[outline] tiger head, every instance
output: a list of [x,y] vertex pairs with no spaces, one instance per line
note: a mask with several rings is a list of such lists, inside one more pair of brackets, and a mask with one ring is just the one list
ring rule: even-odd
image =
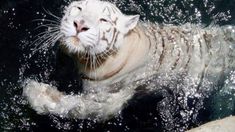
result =
[[62,40],[65,45],[69,50],[69,52],[76,53],[81,53],[93,55],[101,54],[101,53],[120,48],[123,43],[124,38],[128,33],[130,31],[135,28],[139,20],[139,15],[125,15],[114,5],[108,2],[97,0],[84,0],[82,1],[77,1],[73,2],[65,9],[64,16],[61,22],[60,31],[63,35]]

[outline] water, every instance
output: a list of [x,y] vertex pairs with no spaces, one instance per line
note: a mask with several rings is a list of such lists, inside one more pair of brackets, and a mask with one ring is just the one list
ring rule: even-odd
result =
[[[23,0],[19,1],[11,0],[0,2],[0,87],[1,91],[0,96],[0,131],[22,131],[61,130],[101,131],[142,131],[146,130],[151,131],[182,131],[208,121],[231,115],[235,115],[235,90],[234,86],[235,76],[233,72],[229,75],[221,79],[219,86],[216,86],[215,90],[209,93],[205,93],[201,98],[196,95],[189,96],[193,91],[185,91],[180,88],[168,85],[168,87],[148,95],[143,94],[137,95],[129,102],[129,106],[124,109],[122,114],[104,123],[98,123],[94,120],[75,120],[63,119],[59,117],[50,115],[48,116],[42,116],[35,113],[28,105],[22,96],[22,88],[21,83],[26,78],[31,78],[48,83],[52,83],[58,86],[62,90],[68,93],[74,92],[75,93],[81,90],[81,81],[78,75],[74,74],[73,65],[69,57],[62,55],[63,59],[59,63],[63,63],[66,67],[59,67],[55,64],[58,63],[56,56],[58,50],[56,46],[45,51],[40,51],[32,56],[32,47],[26,45],[35,40],[34,36],[46,29],[35,30],[36,27],[46,21],[32,21],[36,19],[54,19],[43,10],[46,9],[55,14],[61,17],[64,6],[70,1],[54,0]],[[198,23],[203,25],[218,24],[218,25],[235,24],[235,0],[229,0],[154,0],[150,1],[146,0],[141,1],[127,0],[109,0],[116,4],[123,12],[133,14],[141,14],[141,19],[147,21],[179,25],[186,23]]]

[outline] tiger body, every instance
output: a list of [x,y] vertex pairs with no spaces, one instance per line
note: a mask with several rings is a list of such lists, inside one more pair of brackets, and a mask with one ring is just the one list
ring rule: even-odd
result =
[[[221,75],[227,74],[234,69],[235,63],[235,42],[234,33],[235,29],[231,26],[217,27],[209,27],[203,28],[198,25],[188,24],[179,26],[169,25],[159,26],[158,24],[148,23],[140,23],[127,37],[127,43],[132,45],[131,49],[137,47],[142,50],[133,53],[133,58],[130,60],[136,59],[143,64],[134,64],[139,67],[132,66],[132,68],[127,67],[127,69],[135,69],[131,71],[123,69],[123,71],[108,79],[104,78],[105,81],[100,80],[95,82],[95,84],[99,83],[107,85],[108,83],[112,84],[121,80],[123,80],[123,78],[136,76],[136,78],[131,80],[131,82],[141,79],[147,78],[153,75],[160,74],[175,73],[179,73],[183,72],[188,74],[191,77],[199,81],[204,78],[211,79],[215,82],[219,80]],[[145,54],[142,58],[137,55],[142,54],[143,53]],[[124,47],[125,51],[130,48]],[[102,75],[98,70],[97,74]],[[131,53],[126,51],[122,53]],[[116,62],[112,62],[112,66]],[[109,64],[106,68],[110,68]],[[142,44],[142,47],[138,46]],[[144,75],[140,74],[144,72]],[[101,72],[104,70],[100,70]]]
[[[67,117],[78,118],[82,119],[90,117],[94,117],[103,120],[107,119],[111,116],[118,114],[128,101],[135,93],[138,86],[144,84],[148,84],[147,80],[153,76],[159,76],[163,74],[175,74],[183,72],[193,79],[198,86],[205,79],[218,80],[223,73],[228,73],[234,66],[235,54],[234,49],[235,41],[234,32],[235,28],[231,26],[222,28],[216,27],[200,28],[202,27],[190,24],[180,26],[166,25],[162,26],[152,23],[138,22],[140,16],[124,16],[113,4],[96,0],[91,2],[91,0],[84,0],[86,1],[73,2],[66,10],[61,23],[61,32],[63,36],[61,39],[61,43],[64,47],[65,52],[73,56],[75,62],[80,70],[84,75],[83,84],[84,82],[84,92],[77,95],[67,95],[59,91],[54,87],[47,84],[29,81],[24,89],[24,93],[31,105],[38,113],[43,114],[49,113]],[[92,13],[92,9],[97,6],[101,8],[97,11]],[[152,91],[157,89],[150,88]]]
[[201,26],[189,24],[178,26],[169,25],[161,26],[149,24],[145,34],[149,39],[152,46],[153,44],[154,53],[152,54],[153,58],[152,61],[154,68],[152,69],[155,73],[159,73],[176,72],[176,73],[183,72],[187,72],[187,74],[194,78],[201,78],[201,76],[205,76],[212,77],[220,76],[220,74],[227,73],[233,69],[234,69],[234,56],[235,58],[234,49],[234,45],[235,41],[234,36],[234,27],[230,26],[218,27],[210,27],[202,28]]

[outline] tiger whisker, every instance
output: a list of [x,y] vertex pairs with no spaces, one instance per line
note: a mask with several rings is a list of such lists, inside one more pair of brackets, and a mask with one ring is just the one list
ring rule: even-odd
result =
[[49,22],[54,24],[58,24],[59,25],[60,24],[60,20],[53,20],[42,18],[44,19],[35,19],[31,21],[34,22]]
[[63,35],[59,33],[61,32],[57,31],[55,32],[51,33],[53,32],[48,32],[44,34],[34,41],[33,41],[32,45],[33,45],[37,46],[46,41],[50,39],[51,38],[57,38],[55,37]]
[[93,59],[94,67],[94,72],[95,74],[94,75],[96,81],[97,78],[97,72],[96,67],[97,69],[96,62],[96,55],[97,54],[93,55]]
[[[92,60],[92,56],[90,54],[89,58],[90,57],[89,59],[90,63],[90,67],[92,71],[93,69],[93,65]],[[90,74],[91,74],[91,73],[90,72]]]
[[[46,49],[48,49],[48,47],[52,47],[62,36],[63,35],[59,34],[58,35],[51,37],[41,42],[41,43],[44,42],[43,45],[42,44],[39,48],[38,46],[34,48],[33,54],[32,54],[33,56],[36,52],[45,48]],[[38,45],[40,45],[39,43]]]
[[[37,50],[37,47],[42,47],[39,45],[44,44],[41,46],[47,45],[51,43],[59,36],[52,36],[54,37],[49,37],[46,39],[40,41],[35,47]],[[58,40],[58,39],[57,38],[57,40]],[[49,46],[50,46],[51,45],[49,45]]]
[[57,32],[61,32],[57,29],[53,29],[49,31],[45,31],[40,33],[35,36],[35,38],[45,35],[50,35],[52,33]]
[[52,24],[42,24],[44,25],[40,25],[33,30],[36,30],[42,28],[46,28],[50,29],[50,28],[54,29],[58,29],[59,31],[60,27],[58,25]]
[[47,35],[47,33],[41,36],[32,43],[32,45],[36,45],[34,44],[38,45],[43,41],[55,36],[58,34],[59,34],[59,32],[55,32],[53,33],[48,33]]
[[61,17],[57,16],[48,10],[43,7],[43,10],[49,15],[53,17],[58,20],[61,20]]
[[[44,40],[46,36],[48,36],[48,33],[46,33],[43,35],[36,35],[35,38],[38,37],[36,40],[35,40],[31,43],[26,44],[25,46],[30,45],[35,45],[35,44],[40,42],[41,41],[39,40]],[[41,36],[39,37],[37,36]],[[49,33],[49,35],[50,35],[50,34]],[[44,38],[44,39],[43,39],[43,38]]]
[[[87,70],[88,61],[86,61],[86,63],[85,63],[85,71]],[[87,57],[87,54],[89,56],[89,53],[87,51],[85,51],[85,59],[87,59],[86,57]],[[89,58],[88,58],[89,59]]]

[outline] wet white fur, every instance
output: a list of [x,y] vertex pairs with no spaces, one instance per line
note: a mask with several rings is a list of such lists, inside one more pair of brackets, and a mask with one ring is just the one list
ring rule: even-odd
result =
[[[27,81],[24,87],[24,94],[33,108],[40,114],[55,114],[66,117],[78,118],[82,119],[86,118],[93,117],[103,120],[107,119],[119,113],[128,101],[135,93],[135,88],[142,83],[145,83],[145,78],[155,74],[164,73],[168,74],[171,68],[175,65],[175,69],[171,72],[179,72],[185,69],[182,67],[187,67],[187,72],[193,79],[196,87],[206,65],[206,71],[208,76],[217,77],[216,74],[221,72],[223,60],[229,59],[228,57],[224,59],[223,56],[231,50],[233,50],[234,42],[235,38],[234,31],[235,27],[230,27],[234,32],[228,32],[233,36],[233,42],[224,42],[224,30],[217,28],[210,28],[204,29],[190,24],[182,26],[178,26],[166,25],[162,30],[158,25],[147,23],[136,25],[138,20],[139,16],[126,16],[120,12],[112,13],[112,17],[118,17],[117,25],[108,24],[104,24],[98,20],[106,15],[101,13],[103,9],[107,6],[117,9],[113,4],[96,0],[89,0],[80,2],[73,2],[65,11],[65,15],[62,21],[61,30],[64,35],[64,44],[71,50],[68,52],[89,52],[95,54],[103,51],[108,46],[106,42],[99,41],[101,37],[100,32],[106,30],[107,26],[112,29],[116,28],[120,33],[118,40],[113,46],[120,50],[115,57],[110,57],[104,65],[94,73],[87,73],[88,76],[93,77],[95,73],[101,78],[111,71],[111,72],[123,63],[127,63],[122,70],[110,78],[100,81],[88,81],[84,80],[84,88],[85,92],[77,95],[65,95],[52,86],[47,84],[41,83],[31,80]],[[77,43],[70,37],[76,34],[73,24],[74,19],[80,19],[81,16],[88,22],[89,30],[76,36],[82,41]],[[206,32],[213,37],[211,49],[208,49],[206,42],[201,38]],[[159,65],[160,56],[165,51],[164,61]],[[80,6],[85,9],[81,12],[73,7]],[[128,34],[133,28],[139,35],[135,33]],[[171,32],[171,28],[179,32],[179,33]],[[188,42],[189,52],[187,52],[186,42]],[[162,46],[163,38],[165,41],[165,47]],[[188,60],[191,55],[191,61],[187,64]],[[82,5],[86,2],[88,2],[87,6]],[[157,46],[157,50],[154,55],[153,53]],[[177,66],[173,63],[178,61]],[[173,37],[176,41],[171,41]],[[225,68],[229,66],[226,63]],[[215,64],[221,63],[220,66]],[[90,41],[88,36],[92,38]],[[141,82],[136,80],[144,80]],[[152,42],[152,47],[149,46]],[[171,37],[167,36],[169,33]],[[224,53],[220,52],[222,49]],[[67,22],[64,20],[67,18]]]
[[[83,1],[76,1],[71,3],[65,10],[65,14],[61,22],[61,33],[63,34],[62,43],[68,47],[70,53],[81,53],[88,52],[93,55],[103,52],[109,46],[106,41],[101,41],[101,33],[110,28],[111,30],[110,34],[104,34],[109,43],[114,35],[112,33],[115,28],[120,33],[117,39],[117,42],[113,44],[111,48],[119,48],[121,52],[117,54],[118,60],[111,58],[106,64],[108,68],[103,68],[107,71],[113,68],[114,69],[121,63],[120,59],[124,59],[128,56],[130,49],[121,46],[128,40],[124,40],[124,36],[131,30],[135,28],[139,19],[139,15],[131,16],[124,15],[117,7],[110,3],[97,0],[87,0]],[[114,93],[109,93],[111,90],[108,85],[121,80],[120,75],[113,78],[105,80],[99,83],[93,83],[88,81],[84,81],[84,89],[86,94],[82,93],[78,95],[65,95],[52,86],[32,80],[26,81],[23,93],[27,98],[31,106],[40,114],[46,114],[51,113],[66,117],[79,118],[81,119],[91,117],[104,120],[120,112],[125,103],[131,98],[134,93],[133,88],[126,88]],[[90,28],[88,31],[77,34],[73,24],[74,20],[79,20],[84,18],[86,26]],[[124,45],[128,47],[138,48],[138,45],[131,45],[132,39],[129,44]],[[110,12],[110,8],[115,8],[116,12]],[[141,58],[141,56],[134,59],[139,63],[143,61],[136,60]],[[142,54],[137,53],[131,57],[133,58]],[[132,69],[127,68],[126,72],[121,73],[123,74],[127,73]],[[106,19],[108,22],[99,21],[102,18]],[[112,21],[117,18],[119,19],[114,24]],[[144,50],[148,47],[143,47],[139,52],[144,53],[140,51]],[[77,7],[81,7],[82,11],[78,10]],[[134,67],[140,67],[137,63]],[[75,37],[76,37],[80,40],[76,41]],[[111,64],[115,61],[115,65]],[[56,100],[52,98],[56,96]],[[132,65],[128,66],[132,67]]]
[[[108,48],[119,48],[123,40],[123,36],[136,26],[139,19],[139,15],[131,16],[127,16],[121,13],[117,7],[110,3],[97,0],[89,0],[85,1],[76,1],[71,3],[65,10],[65,14],[61,22],[61,31],[64,36],[64,44],[68,47],[71,52],[88,52],[94,55],[100,53],[104,51]],[[85,25],[90,28],[88,31],[77,34],[76,30],[73,23],[75,21],[79,21],[81,20],[85,20]],[[113,35],[114,28],[122,34],[118,36],[117,41],[114,45],[110,45],[105,41],[101,39],[104,34],[102,33],[106,31],[105,36],[110,44],[114,34]],[[73,37],[77,37],[80,41],[75,41]],[[108,21],[102,21],[101,19],[104,19]],[[106,32],[107,30],[111,30],[110,32]],[[117,12],[113,12],[112,8],[113,9]],[[78,7],[82,9],[83,10],[79,10]],[[118,18],[115,24],[114,22]]]
[[29,80],[25,83],[27,84],[24,88],[24,90],[23,95],[26,96],[31,106],[36,110],[38,114],[48,114],[48,113],[57,115],[62,117],[66,117],[84,119],[88,118],[88,117],[100,120],[104,120],[114,116],[114,115],[119,113],[124,103],[132,97],[134,93],[131,89],[124,89],[119,92],[111,94],[112,93],[107,93],[106,91],[94,93],[91,92],[87,94],[73,95],[62,95],[59,99],[58,101],[52,99],[52,94],[54,95],[53,96],[61,94],[56,88],[47,84],[37,82],[33,80]]
[[232,117],[229,117],[222,119],[214,121],[201,125],[201,126],[191,130],[187,131],[188,132],[234,132],[235,128],[235,118],[234,116],[230,116]]

